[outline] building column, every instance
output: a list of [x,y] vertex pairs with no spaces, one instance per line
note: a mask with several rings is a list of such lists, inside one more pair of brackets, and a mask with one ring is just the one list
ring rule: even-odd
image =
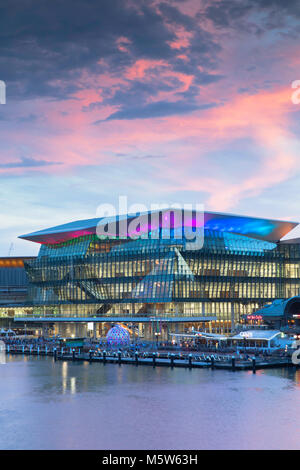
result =
[[235,303],[231,302],[231,332],[234,332],[235,328],[235,324],[234,309],[234,304]]
[[153,325],[149,323],[145,323],[144,332],[144,336],[145,340],[150,341],[152,341],[153,337],[152,339],[152,329]]

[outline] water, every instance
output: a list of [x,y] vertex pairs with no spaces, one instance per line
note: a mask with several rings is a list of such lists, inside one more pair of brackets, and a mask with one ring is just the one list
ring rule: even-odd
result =
[[82,363],[55,362],[50,358],[32,358],[17,356],[8,356],[6,365],[0,365],[0,449],[203,449],[300,449],[300,371],[282,369],[256,372],[237,372],[203,369],[177,369],[110,365]]

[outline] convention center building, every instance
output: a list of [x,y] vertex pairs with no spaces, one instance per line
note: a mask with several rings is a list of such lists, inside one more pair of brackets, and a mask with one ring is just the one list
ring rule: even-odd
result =
[[69,336],[103,335],[112,324],[121,323],[135,329],[140,337],[167,339],[170,333],[179,333],[193,328],[215,333],[229,333],[248,316],[277,299],[286,299],[299,294],[300,280],[300,239],[282,240],[298,223],[211,212],[205,212],[199,215],[194,211],[186,212],[181,209],[170,209],[163,211],[151,211],[141,214],[121,215],[111,219],[103,218],[76,221],[21,236],[20,238],[40,244],[38,257],[23,260],[28,282],[28,294],[26,306],[21,312],[16,311],[15,320],[21,322],[38,322],[58,334]]

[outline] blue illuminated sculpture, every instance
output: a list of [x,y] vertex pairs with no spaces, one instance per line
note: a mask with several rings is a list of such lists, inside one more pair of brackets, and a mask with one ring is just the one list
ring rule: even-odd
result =
[[106,337],[108,346],[124,346],[129,345],[130,341],[130,336],[128,331],[124,328],[119,325],[116,325],[109,330]]

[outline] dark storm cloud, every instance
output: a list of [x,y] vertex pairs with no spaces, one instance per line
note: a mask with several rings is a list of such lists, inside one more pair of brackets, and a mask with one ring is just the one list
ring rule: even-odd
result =
[[23,157],[18,161],[8,163],[0,164],[0,169],[27,168],[41,167],[61,164],[61,162],[53,162],[42,160],[38,160],[26,157]]

